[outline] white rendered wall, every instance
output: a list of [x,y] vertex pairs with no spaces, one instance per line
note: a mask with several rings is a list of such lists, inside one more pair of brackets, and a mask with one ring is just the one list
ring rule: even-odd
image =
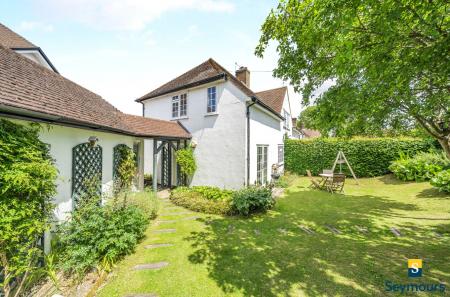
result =
[[280,119],[275,117],[264,110],[257,105],[253,105],[250,109],[250,180],[250,184],[254,184],[257,179],[257,145],[268,145],[267,176],[269,182],[271,179],[271,168],[273,164],[278,164],[278,145],[283,143],[283,139],[285,131],[283,127],[283,121]]
[[[240,188],[244,185],[246,178],[246,154],[245,150],[246,144],[246,119],[245,115],[246,109],[245,101],[247,97],[231,83],[227,81],[219,81],[201,87],[190,89],[147,100],[143,103],[145,107],[144,116],[172,121],[172,107],[171,100],[172,96],[187,93],[187,117],[178,119],[192,134],[192,141],[198,144],[195,150],[197,169],[192,179],[191,185],[209,185],[224,188]],[[211,86],[216,86],[217,98],[217,114],[207,114],[207,89]],[[152,173],[152,168],[151,141],[145,141],[145,173]]]

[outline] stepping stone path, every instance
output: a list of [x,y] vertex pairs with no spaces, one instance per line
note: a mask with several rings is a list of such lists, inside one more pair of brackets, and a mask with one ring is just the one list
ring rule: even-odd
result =
[[333,233],[337,235],[342,233],[341,231],[334,227],[330,225],[325,225],[325,227]]
[[437,232],[434,232],[435,236],[438,238],[442,238],[443,236],[443,235]]
[[301,229],[308,234],[312,235],[312,234],[316,233],[314,231],[303,225],[302,224],[299,228]]
[[173,223],[179,221],[177,220],[158,220],[155,222],[159,224],[160,223]]
[[234,233],[235,227],[233,225],[229,225],[228,228],[228,234],[230,234]]
[[176,231],[176,229],[156,229],[158,230],[154,230],[153,233],[172,233]]
[[366,234],[370,232],[368,230],[367,227],[357,226],[355,226],[358,231],[362,233],[366,233]]
[[141,264],[134,266],[133,270],[154,270],[159,269],[165,267],[170,264],[167,262],[156,262],[158,263],[142,264]]
[[159,296],[155,294],[151,294],[152,293],[148,294],[136,294],[126,295],[123,297],[157,297]]
[[162,243],[158,244],[151,244],[144,247],[147,249],[152,249],[162,247],[166,247],[173,246],[173,244],[167,243]]
[[255,235],[259,235],[262,233],[260,231],[255,229],[254,231]]
[[192,214],[192,212],[176,212],[174,213],[164,213],[159,215],[162,216],[168,216],[181,215],[188,214]]
[[391,227],[390,230],[396,237],[400,237],[402,236],[399,230],[393,227]]

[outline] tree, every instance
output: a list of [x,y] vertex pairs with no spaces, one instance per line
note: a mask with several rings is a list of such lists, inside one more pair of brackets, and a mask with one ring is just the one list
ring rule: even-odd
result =
[[317,107],[315,106],[309,106],[302,110],[302,111],[299,116],[296,124],[298,128],[317,129],[319,129],[320,125],[319,123],[316,123],[315,118],[316,120],[315,114],[317,111]]
[[315,100],[317,108],[314,118],[328,129],[336,128],[341,131],[375,130],[409,128],[418,124],[439,142],[450,159],[450,74],[449,5],[447,0],[396,0],[377,1],[369,0],[351,1],[307,0],[289,0],[281,2],[267,17],[262,27],[262,35],[255,54],[262,57],[270,41],[276,41],[279,58],[277,67],[274,71],[275,76],[290,81],[295,90],[303,92],[303,104],[309,104],[313,93],[325,83],[332,82],[332,86]]

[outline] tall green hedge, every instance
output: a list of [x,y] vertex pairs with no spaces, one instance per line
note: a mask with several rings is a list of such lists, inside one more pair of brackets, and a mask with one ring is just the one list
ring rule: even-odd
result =
[[[425,139],[403,138],[356,138],[350,139],[328,138],[318,138],[320,139],[297,140],[287,139],[285,142],[285,168],[290,171],[304,175],[308,168],[315,175],[322,172],[323,169],[331,169],[339,149],[343,151],[358,178],[359,177],[379,176],[389,173],[389,168],[390,162],[399,158],[399,153],[402,152],[412,156],[421,151],[428,151],[437,147],[433,140]],[[344,172],[348,174],[350,173],[346,165],[344,163],[342,166]],[[336,170],[340,170],[338,164]]]

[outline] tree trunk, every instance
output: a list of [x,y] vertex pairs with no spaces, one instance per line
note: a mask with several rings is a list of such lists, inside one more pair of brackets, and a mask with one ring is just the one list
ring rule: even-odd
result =
[[447,135],[447,136],[441,139],[438,139],[439,142],[447,156],[447,158],[449,158],[450,160],[450,135]]

